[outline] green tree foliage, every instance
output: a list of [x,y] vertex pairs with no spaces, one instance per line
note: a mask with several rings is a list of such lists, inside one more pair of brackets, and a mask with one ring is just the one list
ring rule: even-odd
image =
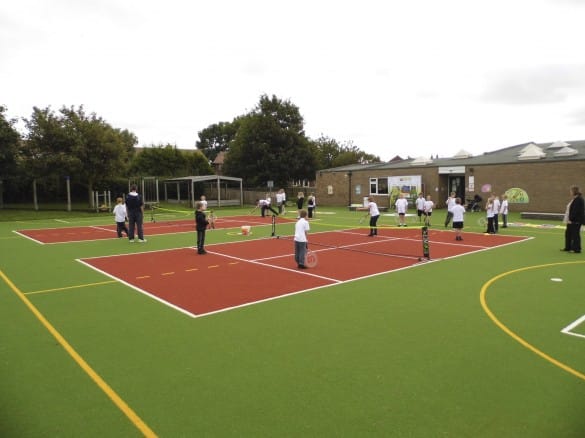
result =
[[200,150],[190,151],[180,150],[171,145],[160,145],[142,149],[135,157],[132,162],[131,169],[131,173],[135,175],[169,177],[178,177],[190,175],[205,175],[214,174],[208,160]]
[[362,151],[350,141],[340,147],[338,155],[334,158],[332,163],[332,167],[339,167],[352,164],[366,164],[382,162],[379,157]]
[[231,144],[224,166],[225,174],[244,178],[249,185],[263,185],[270,180],[277,186],[285,185],[292,180],[299,179],[313,179],[316,169],[315,158],[312,153],[310,143],[304,133],[303,120],[298,108],[289,101],[282,101],[275,96],[269,97],[263,94],[257,107],[250,113],[240,118],[238,130]]
[[322,136],[315,140],[311,141],[312,150],[317,162],[317,170],[326,169],[334,167],[334,162],[340,153],[340,146],[336,140],[322,135]]
[[237,118],[230,122],[221,122],[213,124],[202,130],[198,134],[199,139],[196,143],[197,149],[203,152],[210,162],[213,162],[217,156],[219,152],[226,151],[228,150],[231,142],[234,139],[239,127],[239,119]]
[[14,177],[17,173],[17,158],[20,135],[16,129],[14,128],[15,120],[8,120],[5,115],[6,109],[5,107],[0,105],[0,179],[7,177]]
[[380,162],[380,158],[362,151],[351,142],[341,145],[334,139],[324,136],[322,136],[316,140],[312,141],[312,147],[317,160],[318,170],[343,166],[353,164],[366,164]]
[[34,108],[31,118],[25,120],[28,133],[23,144],[23,154],[27,159],[27,169],[33,177],[60,178],[68,176],[86,186],[90,206],[93,202],[92,192],[97,184],[125,173],[137,139],[133,134],[126,130],[115,129],[94,113],[86,114],[82,106],[76,107],[63,107],[56,115],[49,107],[44,109]]

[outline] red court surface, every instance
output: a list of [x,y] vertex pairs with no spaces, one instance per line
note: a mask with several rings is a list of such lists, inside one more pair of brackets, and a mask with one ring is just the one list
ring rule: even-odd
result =
[[[43,244],[50,244],[102,240],[117,238],[116,229],[116,224],[111,225],[97,226],[86,226],[19,230],[15,232],[38,243]],[[187,219],[183,220],[148,222],[144,222],[144,233],[145,237],[175,233],[190,232],[195,232],[195,226],[194,219]],[[271,217],[247,216],[228,216],[215,219],[215,228],[220,229],[239,228],[244,225],[257,226],[271,226]],[[278,218],[279,222],[292,220],[284,218]]]
[[[310,248],[317,253],[319,262],[316,267],[304,270],[297,269],[293,254],[294,248],[291,238],[270,238],[211,245],[207,246],[208,255],[198,255],[193,248],[186,248],[86,259],[81,262],[150,296],[188,315],[196,317],[343,282],[414,266],[421,263],[422,246],[420,229],[382,229],[377,237],[367,237],[362,230],[350,230],[310,234]],[[432,230],[430,234],[430,253],[432,261],[519,242],[526,237],[465,233],[463,241],[455,241],[453,232]]]

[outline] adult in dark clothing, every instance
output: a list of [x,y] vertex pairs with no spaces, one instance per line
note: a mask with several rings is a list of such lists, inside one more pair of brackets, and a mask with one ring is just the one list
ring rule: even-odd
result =
[[304,192],[298,192],[297,199],[297,206],[298,214],[297,219],[301,217],[300,216],[301,211],[303,208],[305,198],[304,197]]
[[144,239],[143,230],[144,204],[141,196],[137,192],[137,186],[133,184],[129,193],[126,197],[125,201],[128,219],[128,237],[130,242],[135,242],[135,228],[138,235],[138,242],[144,243],[147,239]]
[[575,253],[581,253],[581,237],[580,235],[581,227],[585,222],[585,201],[581,192],[578,186],[572,186],[569,191],[573,197],[567,208],[565,238],[565,245],[562,251],[571,251]]
[[307,200],[308,219],[309,218],[313,218],[316,206],[316,199],[313,193],[311,193]]
[[204,212],[204,208],[203,203],[199,201],[195,204],[197,209],[195,213],[195,217],[197,237],[197,250],[198,254],[207,254],[204,248],[205,240],[205,235],[207,227],[209,223]]

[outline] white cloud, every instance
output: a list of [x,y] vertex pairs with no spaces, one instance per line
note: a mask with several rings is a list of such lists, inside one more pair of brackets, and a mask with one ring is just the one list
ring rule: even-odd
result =
[[157,2],[150,0],[89,0],[67,1],[24,0],[0,3],[0,103],[8,107],[10,116],[30,116],[33,107],[84,105],[87,111],[95,112],[115,126],[136,132],[141,144],[170,143],[193,148],[197,132],[213,123],[231,120],[255,107],[261,94],[275,94],[296,104],[305,118],[307,134],[314,138],[323,134],[341,141],[351,141],[360,148],[388,160],[396,155],[453,155],[462,148],[477,153],[519,143],[583,137],[583,129],[568,115],[580,111],[583,94],[582,30],[585,8],[548,0],[495,0],[480,3],[461,0],[402,2],[371,0],[365,2],[300,0],[290,4],[266,0],[195,2],[176,0]]
[[563,65],[541,66],[530,69],[511,70],[503,70],[493,77],[489,79],[482,97],[489,102],[517,104],[541,104],[563,102],[567,100],[571,94],[576,92],[582,95],[585,91],[585,64],[578,65]]

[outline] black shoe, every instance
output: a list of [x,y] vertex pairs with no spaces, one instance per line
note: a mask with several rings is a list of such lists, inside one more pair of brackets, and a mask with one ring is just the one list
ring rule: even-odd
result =
[[208,253],[204,250],[198,250],[198,254],[206,254]]
[[582,250],[577,250],[573,251],[573,253],[577,253],[577,254],[582,252],[580,251]]
[[298,267],[300,269],[307,269],[307,267],[305,265],[301,264],[299,264]]
[[570,251],[570,249],[562,248],[564,249],[560,249],[560,251],[565,251],[566,252]]

